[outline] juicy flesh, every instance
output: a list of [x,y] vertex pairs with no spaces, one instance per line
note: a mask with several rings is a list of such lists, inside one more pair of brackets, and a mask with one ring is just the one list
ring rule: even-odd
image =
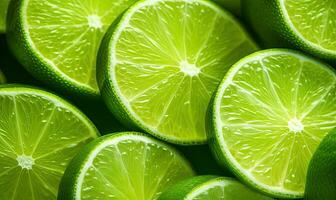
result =
[[231,82],[225,89],[220,108],[223,138],[231,154],[245,172],[251,177],[260,183],[276,189],[290,191],[303,194],[307,167],[311,157],[320,141],[330,130],[336,126],[336,78],[334,72],[315,63],[290,55],[284,54],[267,56],[244,64],[234,76]]
[[336,51],[336,40],[333,38],[336,38],[336,2],[333,0],[281,0],[283,1],[291,22],[294,26],[296,30],[301,34],[303,38],[318,46],[322,47],[324,49],[332,51]]
[[96,81],[96,59],[99,46],[105,32],[112,22],[127,8],[137,0],[100,0],[98,4],[95,0],[69,0],[65,1],[59,0],[50,0],[46,1],[36,0],[29,0],[27,10],[27,25],[32,43],[48,64],[53,66],[69,79],[94,90],[98,91],[98,87]]
[[186,178],[193,176],[191,169],[178,157],[170,150],[163,146],[155,143],[125,139],[115,144],[106,147],[98,153],[86,173],[84,179],[81,189],[81,199],[106,199],[123,200],[127,199],[148,200],[153,200],[157,199],[163,191],[177,182]]
[[71,111],[59,106],[45,98],[29,94],[7,95],[0,94],[0,195],[0,199],[11,199],[15,200],[28,199],[43,200],[48,199],[52,200],[56,198],[59,181],[68,163],[84,144],[92,139],[92,130],[84,124],[79,121],[78,117],[74,115]]
[[256,49],[240,27],[231,17],[210,6],[192,1],[179,1],[159,1],[139,8],[125,24],[116,43],[115,58],[115,71],[117,83],[122,95],[138,118],[144,122],[145,126],[161,136],[174,140],[187,141],[204,141],[206,137],[204,124],[206,111],[210,98],[223,76],[231,65],[240,58]]

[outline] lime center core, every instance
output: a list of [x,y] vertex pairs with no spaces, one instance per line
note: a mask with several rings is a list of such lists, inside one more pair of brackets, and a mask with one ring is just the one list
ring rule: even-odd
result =
[[198,67],[197,68],[195,64],[191,64],[186,61],[181,61],[183,62],[180,62],[181,71],[185,74],[191,76],[195,76],[199,74],[200,73],[200,69]]
[[31,170],[33,165],[35,164],[34,160],[31,156],[21,155],[19,156],[18,156],[16,160],[17,160],[19,166],[23,169]]
[[87,18],[89,27],[97,29],[102,28],[103,24],[102,26],[101,18],[99,16],[95,15],[89,15]]
[[288,122],[289,131],[290,130],[292,132],[300,132],[304,130],[304,127],[300,120],[296,119],[298,118],[294,118],[292,119]]

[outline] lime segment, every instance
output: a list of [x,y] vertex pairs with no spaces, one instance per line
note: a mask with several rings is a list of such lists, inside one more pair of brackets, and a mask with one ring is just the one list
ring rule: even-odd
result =
[[93,124],[78,110],[63,100],[56,96],[40,90],[18,86],[13,86],[4,85],[0,87],[0,171],[0,199],[11,199],[15,200],[28,199],[42,200],[49,199],[56,199],[59,183],[62,176],[68,163],[84,144],[96,137],[98,133]]
[[263,195],[253,191],[237,181],[231,178],[211,176],[198,176],[182,181],[166,190],[160,197],[159,200],[215,200],[219,199],[232,200],[244,199],[255,200],[272,200],[272,198]]
[[[137,0],[116,1],[104,0],[94,3],[90,0],[80,1],[73,0],[67,1],[49,0],[51,1],[29,0],[24,0],[13,4],[10,8],[10,16],[9,28],[14,37],[9,37],[9,43],[14,53],[25,67],[39,78],[50,82],[50,78],[54,86],[84,95],[98,95],[98,87],[96,81],[96,62],[97,52],[102,38],[109,25],[126,9]],[[18,38],[22,39],[21,43],[17,43]]]
[[316,148],[322,139],[336,124],[335,112],[336,108],[336,77],[333,69],[313,59],[296,52],[288,50],[266,50],[251,55],[243,59],[233,66],[224,79],[215,98],[213,109],[213,147],[219,156],[220,161],[228,164],[235,174],[247,183],[269,194],[279,197],[302,197],[305,183],[308,164]]
[[193,176],[193,172],[186,160],[180,156],[178,152],[165,144],[139,133],[132,133],[131,132],[104,136],[86,146],[82,152],[77,155],[70,165],[63,178],[59,195],[59,199],[106,199],[107,197],[117,200],[131,199],[146,200],[156,200],[164,190],[175,183],[186,178]]
[[194,143],[204,143],[206,139],[204,123],[206,110],[211,97],[223,76],[231,65],[240,58],[256,50],[256,46],[236,20],[229,14],[211,2],[200,0],[180,0],[176,1],[168,0],[146,0],[138,3],[131,7],[124,15],[117,26],[107,35],[102,49],[99,78],[104,98],[113,111],[126,124],[131,124],[165,140],[175,143],[189,144]]

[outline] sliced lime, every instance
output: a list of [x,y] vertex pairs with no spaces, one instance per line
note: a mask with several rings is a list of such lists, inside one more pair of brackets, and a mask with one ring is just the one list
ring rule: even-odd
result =
[[232,16],[211,2],[200,0],[145,0],[136,4],[126,12],[117,26],[112,28],[104,40],[100,60],[98,77],[103,96],[110,108],[120,120],[129,126],[132,125],[170,142],[182,144],[203,143],[207,140],[204,125],[206,110],[211,97],[223,76],[232,64],[245,55],[255,51],[256,47],[244,30]]
[[310,200],[324,200],[328,199],[329,200],[336,199],[336,181],[335,177],[336,173],[335,171],[336,165],[336,129],[334,129],[324,138],[318,147],[311,160],[309,166],[307,176],[306,186],[305,191],[305,199]]
[[241,4],[240,0],[212,0],[222,6],[226,9],[227,9],[233,13],[237,15],[240,15],[241,11],[240,4]]
[[175,150],[163,143],[140,133],[130,132],[125,132],[112,135],[107,135],[100,138],[86,146],[73,160],[70,164],[62,180],[59,193],[59,199],[106,199],[123,200],[127,199],[132,200],[156,200],[164,190],[177,182],[190,177],[194,175],[193,171],[187,161]]
[[336,124],[336,78],[335,71],[330,67],[318,61],[294,51],[283,49],[275,49],[254,53],[235,64],[225,77],[216,95],[212,109],[212,145],[220,162],[227,164],[238,177],[246,183],[270,195],[287,198],[291,197],[296,198],[303,196],[308,164],[314,152],[321,140]]
[[248,200],[272,200],[272,198],[263,195],[253,191],[237,181],[231,178],[211,176],[198,176],[182,181],[171,187],[167,190],[160,196],[159,200]]
[[6,21],[7,11],[10,0],[1,0],[0,3],[0,33],[4,33],[6,29]]
[[67,165],[74,156],[84,144],[96,137],[98,133],[94,126],[81,112],[71,105],[58,97],[52,94],[36,89],[12,85],[1,85],[0,88],[0,188],[0,199],[7,200],[7,199],[18,200],[26,199],[29,200],[52,200],[56,198],[59,183]]
[[127,0],[123,1],[105,0],[94,1],[88,0],[68,0],[64,1],[54,0],[43,1],[39,0],[21,0],[19,1],[14,1],[9,10],[8,35],[8,39],[11,49],[22,64],[34,75],[54,87],[82,95],[97,96],[99,92],[96,80],[96,58],[98,49],[102,38],[109,25],[127,8],[137,0]]
[[247,20],[265,43],[274,47],[285,46],[292,46],[301,49],[314,55],[335,63],[336,63],[336,4],[334,0],[274,0],[270,1],[266,0],[242,0],[243,13]]

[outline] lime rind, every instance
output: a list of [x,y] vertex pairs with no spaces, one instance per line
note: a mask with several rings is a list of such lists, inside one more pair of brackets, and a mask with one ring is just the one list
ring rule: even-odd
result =
[[221,99],[224,93],[224,89],[230,84],[232,79],[244,64],[257,59],[262,58],[266,55],[279,55],[283,54],[292,55],[299,58],[316,64],[324,67],[328,71],[336,77],[335,70],[331,67],[317,60],[308,57],[304,55],[299,52],[293,50],[283,49],[271,49],[267,50],[263,50],[252,54],[242,59],[235,64],[229,71],[226,75],[221,83],[212,103],[210,107],[210,114],[211,116],[208,123],[211,127],[209,134],[209,138],[212,150],[216,157],[219,161],[225,167],[229,167],[234,174],[245,183],[265,194],[270,195],[274,197],[287,198],[303,198],[303,193],[284,189],[280,187],[271,187],[265,184],[261,183],[250,174],[247,170],[243,169],[237,161],[230,152],[228,152],[226,144],[222,136],[221,137],[222,132],[220,111],[221,103]]
[[[116,24],[111,27],[109,33],[105,35],[104,41],[99,53],[103,57],[100,62],[99,67],[106,66],[105,69],[101,69],[98,72],[98,82],[104,98],[107,104],[120,120],[121,122],[131,126],[136,130],[143,130],[155,136],[156,137],[169,142],[177,144],[186,145],[205,144],[207,141],[206,136],[192,139],[182,138],[177,136],[164,134],[159,131],[150,125],[147,125],[133,110],[129,102],[125,98],[118,86],[115,70],[117,60],[113,51],[116,47],[117,40],[132,16],[136,11],[142,7],[161,2],[164,0],[147,1],[149,0],[142,0],[135,4],[127,11],[124,14],[121,18],[119,24]],[[227,13],[213,2],[202,0],[201,1],[191,0],[191,2],[196,2],[205,5],[230,18],[234,19],[231,14]],[[237,23],[241,32],[248,38],[247,41],[249,41],[254,48],[257,49],[257,45],[249,38],[247,32],[242,28],[238,22]]]
[[187,160],[178,152],[174,149],[159,141],[151,138],[142,133],[138,132],[120,132],[103,136],[88,144],[72,161],[68,167],[62,180],[60,186],[59,194],[58,199],[80,199],[81,197],[82,185],[84,181],[85,176],[92,164],[97,155],[106,147],[117,144],[120,142],[127,140],[140,141],[149,144],[153,144],[164,147],[166,149],[176,156],[176,157],[185,168],[190,170],[190,173],[194,173],[191,166]]

